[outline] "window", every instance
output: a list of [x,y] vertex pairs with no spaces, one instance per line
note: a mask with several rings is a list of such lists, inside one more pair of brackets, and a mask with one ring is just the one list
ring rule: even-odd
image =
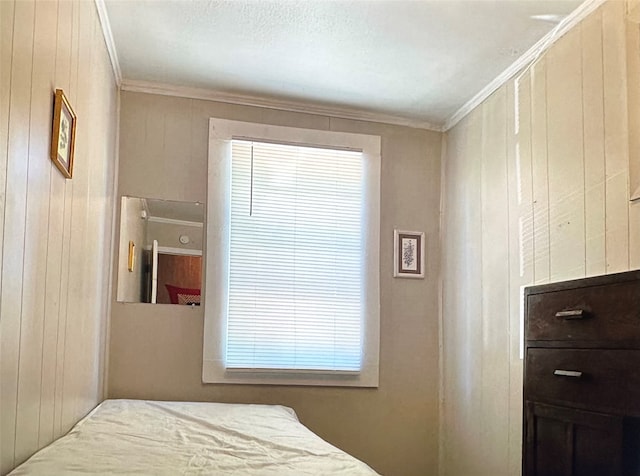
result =
[[379,205],[380,137],[281,127],[211,119],[210,132],[204,351],[203,382],[365,386],[377,386],[379,334]]

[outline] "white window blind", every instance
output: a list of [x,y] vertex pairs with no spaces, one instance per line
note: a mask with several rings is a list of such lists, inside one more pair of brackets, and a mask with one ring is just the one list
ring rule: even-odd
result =
[[231,189],[228,306],[225,367],[229,369],[263,369],[359,372],[362,366],[365,266],[364,238],[365,202],[363,157],[362,152],[233,139],[231,149]]

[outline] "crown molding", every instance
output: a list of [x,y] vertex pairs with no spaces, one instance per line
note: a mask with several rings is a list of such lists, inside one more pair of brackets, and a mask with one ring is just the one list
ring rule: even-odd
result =
[[346,119],[406,126],[440,132],[444,131],[442,126],[425,121],[410,119],[403,116],[363,111],[353,108],[326,106],[311,102],[280,99],[254,95],[229,93],[203,88],[194,88],[161,83],[124,79],[121,84],[121,90],[125,91],[136,92],[204,100],[248,106],[252,106],[301,113],[318,115]]
[[113,37],[109,19],[104,0],[94,0],[107,50],[109,56],[117,86],[120,87],[122,83],[122,76],[114,40]]
[[533,63],[559,39],[578,24],[607,0],[587,0],[571,13],[552,30],[535,44],[477,94],[460,108],[446,121],[442,130],[446,132],[453,127],[461,120],[489,97],[494,92],[523,70]]
[[116,82],[120,90],[186,98],[258,107],[347,119],[405,126],[430,130],[437,132],[446,132],[482,103],[492,94],[511,79],[534,62],[559,39],[599,7],[608,0],[586,0],[553,29],[459,109],[442,124],[436,124],[426,121],[412,119],[399,115],[371,112],[350,108],[335,106],[326,106],[312,102],[281,99],[245,94],[227,93],[211,89],[186,87],[154,82],[123,79],[104,0],[94,0],[102,29],[103,34]]

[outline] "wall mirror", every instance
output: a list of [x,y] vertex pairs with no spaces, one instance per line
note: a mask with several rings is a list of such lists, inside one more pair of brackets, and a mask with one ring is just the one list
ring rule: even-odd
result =
[[202,282],[202,265],[204,205],[198,202],[185,202],[123,196],[121,202],[120,234],[118,266],[117,301],[122,302],[139,302],[159,304],[176,304],[196,306],[200,305]]

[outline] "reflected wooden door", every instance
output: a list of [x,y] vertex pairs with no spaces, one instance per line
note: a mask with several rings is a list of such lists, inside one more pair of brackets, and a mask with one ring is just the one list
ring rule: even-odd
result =
[[167,284],[182,288],[201,289],[202,263],[202,256],[175,255],[159,253],[158,257],[157,276],[157,303],[171,303],[170,297],[165,285]]

